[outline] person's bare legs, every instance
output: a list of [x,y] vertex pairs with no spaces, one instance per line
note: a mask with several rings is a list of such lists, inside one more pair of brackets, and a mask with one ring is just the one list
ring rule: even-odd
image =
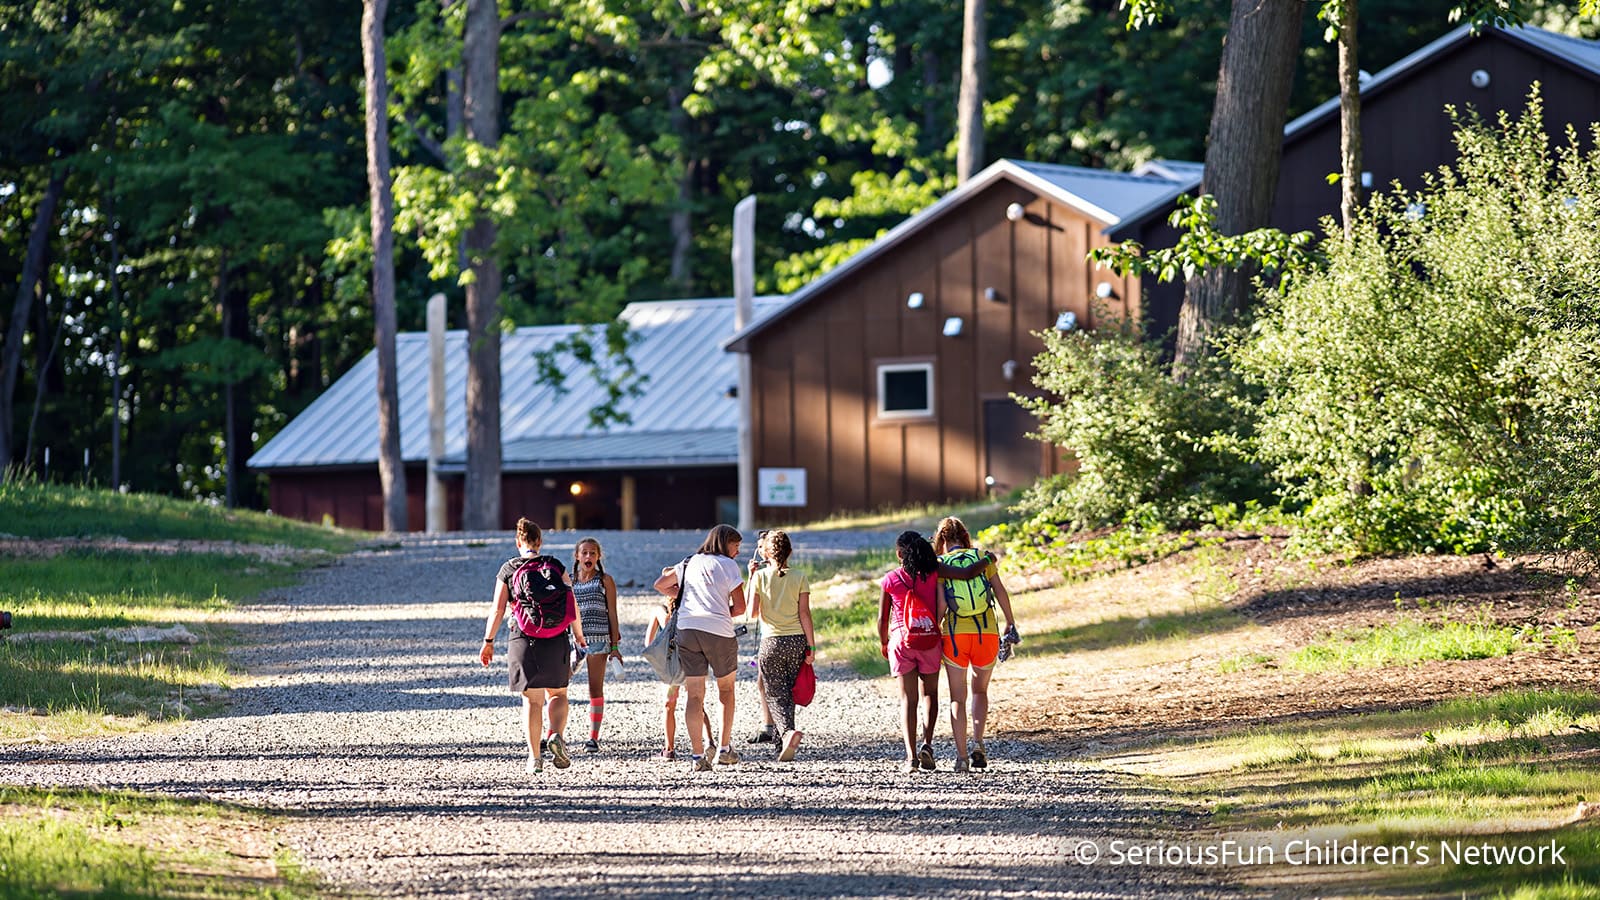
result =
[[551,736],[563,735],[567,723],[569,703],[566,688],[551,688],[546,691],[548,696],[546,714],[549,724],[549,732]]
[[706,675],[685,676],[683,688],[686,696],[685,725],[688,731],[693,755],[702,756],[705,752],[704,742],[709,730],[704,703],[706,687]]
[[939,685],[939,677],[937,672],[917,676],[920,680],[923,726],[922,735],[923,743],[932,746],[937,721]]
[[972,740],[975,745],[981,746],[984,738],[988,707],[988,687],[994,671],[993,667],[986,669],[972,669],[970,707]]
[[679,690],[675,687],[669,687],[666,691],[664,703],[664,719],[663,723],[665,739],[664,753],[675,753],[676,719],[676,707]]
[[921,677],[915,671],[899,675],[901,696],[903,704],[903,736],[907,761],[915,760],[917,754],[916,735],[918,700],[918,685]]
[[721,709],[721,732],[718,747],[731,747],[732,732],[735,713],[735,672],[731,671],[717,677],[718,698]]
[[608,657],[604,654],[589,654],[586,658],[589,702],[589,718],[590,726],[589,739],[597,742],[604,714],[604,686]]
[[543,714],[546,690],[530,688],[522,692],[523,700],[526,738],[530,755],[539,754],[539,743],[543,736]]
[[953,665],[947,661],[945,667],[950,694],[948,706],[954,744],[958,760],[966,760],[968,756],[967,739],[967,706],[968,695],[966,667]]

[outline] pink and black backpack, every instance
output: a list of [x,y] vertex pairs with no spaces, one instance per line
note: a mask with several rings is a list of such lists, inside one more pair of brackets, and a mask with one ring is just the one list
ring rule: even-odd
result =
[[543,555],[525,558],[512,575],[509,585],[513,617],[524,634],[533,638],[546,638],[561,635],[575,618],[571,588],[564,581],[565,570],[562,563],[554,557]]

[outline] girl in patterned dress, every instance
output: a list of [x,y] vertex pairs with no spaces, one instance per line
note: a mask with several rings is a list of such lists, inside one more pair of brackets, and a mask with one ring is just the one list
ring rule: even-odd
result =
[[590,733],[584,749],[592,754],[599,751],[598,741],[604,714],[604,685],[607,661],[611,658],[621,659],[620,644],[620,624],[617,612],[617,590],[613,578],[605,573],[602,563],[604,554],[598,539],[586,537],[577,542],[572,570],[572,586],[584,634],[595,642],[592,646],[598,651],[587,654]]

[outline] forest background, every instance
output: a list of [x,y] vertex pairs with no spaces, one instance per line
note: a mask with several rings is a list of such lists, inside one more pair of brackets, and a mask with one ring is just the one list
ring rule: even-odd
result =
[[[264,483],[238,465],[373,346],[359,4],[59,2],[0,3],[0,284],[21,285],[37,220],[52,221],[35,294],[0,304],[4,332],[23,358],[10,393],[14,461],[43,475],[252,506],[264,504]],[[698,7],[673,1],[513,5],[501,18],[502,145],[487,164],[460,135],[461,3],[392,4],[386,26],[397,223],[396,299],[401,330],[422,329],[426,297],[442,290],[450,300],[450,327],[464,327],[461,248],[445,239],[476,213],[474,197],[493,197],[506,324],[609,321],[627,301],[730,294],[729,235],[733,204],[757,196],[757,290],[790,292],[954,187],[962,28],[960,4],[921,2],[760,2]],[[1153,158],[1201,160],[1228,11],[1226,5],[1180,0],[1161,23],[1130,31],[1126,11],[1110,0],[989,3],[984,162],[1004,157],[1119,169]],[[1360,28],[1363,68],[1375,72],[1451,28],[1451,2],[1363,2]],[[1308,9],[1290,115],[1337,94],[1334,47]],[[1564,5],[1531,6],[1528,21],[1574,34],[1596,27]]]

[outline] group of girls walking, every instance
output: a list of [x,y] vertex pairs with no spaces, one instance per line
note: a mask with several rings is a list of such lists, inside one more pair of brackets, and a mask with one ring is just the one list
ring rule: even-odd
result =
[[[677,654],[685,676],[683,687],[667,686],[663,694],[664,760],[678,759],[676,705],[682,693],[692,772],[740,762],[732,742],[740,617],[759,620],[758,683],[765,726],[750,742],[774,742],[779,762],[796,759],[804,734],[798,727],[793,686],[802,667],[816,658],[807,578],[788,564],[794,548],[786,532],[763,531],[745,574],[737,561],[744,538],[735,527],[716,525],[691,557],[662,571],[653,588],[667,599],[657,610],[645,635],[646,645],[665,624],[675,602],[678,616]],[[983,742],[989,677],[1001,642],[996,618],[958,615],[951,583],[980,579],[991,587],[1013,636],[1010,602],[989,554],[977,554],[960,519],[946,518],[931,543],[913,531],[900,535],[896,548],[901,565],[884,577],[878,626],[881,643],[904,700],[905,770],[936,769],[933,744],[941,664],[950,682],[950,714],[958,772],[987,766]],[[541,553],[542,531],[524,517],[515,528],[519,555],[500,565],[479,660],[485,667],[493,660],[495,636],[513,601],[513,581],[529,563],[548,563],[570,589],[558,629],[538,638],[512,624],[507,652],[510,690],[522,696],[529,773],[542,772],[546,751],[557,769],[571,765],[564,735],[568,714],[567,687],[576,666],[572,654],[587,658],[590,730],[586,751],[599,752],[607,659],[621,659],[616,583],[604,572],[602,547],[593,537],[579,540],[570,570]],[[715,728],[705,709],[708,675],[715,683],[721,716]],[[970,670],[971,742],[967,729]],[[917,732],[919,699],[922,707],[920,745]]]

